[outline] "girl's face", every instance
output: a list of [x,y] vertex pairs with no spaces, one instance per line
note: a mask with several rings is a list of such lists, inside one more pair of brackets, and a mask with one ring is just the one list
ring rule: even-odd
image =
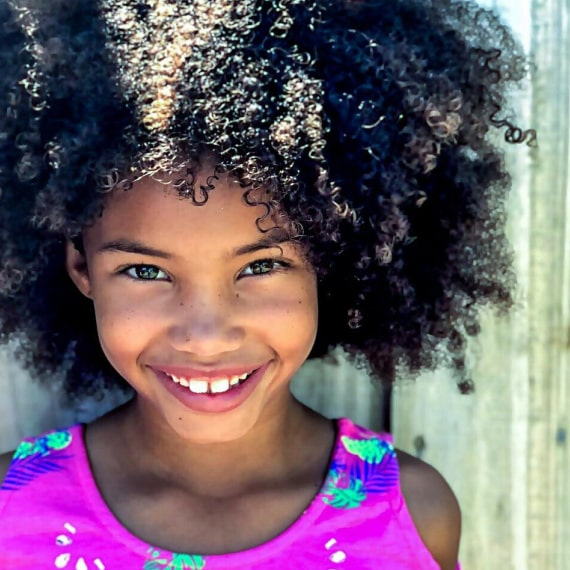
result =
[[[186,439],[204,443],[236,440],[258,425],[281,416],[294,402],[288,388],[289,381],[307,357],[315,340],[317,324],[316,277],[299,249],[278,230],[262,233],[254,222],[266,212],[263,206],[248,206],[242,201],[243,191],[234,181],[221,177],[204,206],[196,206],[188,199],[181,199],[171,185],[148,178],[138,181],[130,192],[114,191],[110,195],[102,216],[84,234],[85,258],[68,244],[68,271],[80,290],[93,301],[101,346],[112,365],[128,381],[138,394],[137,404],[147,419],[161,422]],[[255,370],[245,381],[238,377]],[[268,219],[264,230],[276,224]],[[206,172],[196,184],[205,183]]]

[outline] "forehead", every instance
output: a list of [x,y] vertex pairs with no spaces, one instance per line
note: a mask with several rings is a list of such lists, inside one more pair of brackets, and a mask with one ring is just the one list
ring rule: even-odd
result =
[[[146,176],[135,182],[130,190],[113,189],[105,201],[102,215],[88,231],[90,239],[106,239],[117,236],[164,242],[187,242],[195,238],[205,238],[213,242],[239,242],[250,239],[258,239],[269,231],[283,233],[283,216],[279,213],[268,216],[266,203],[271,197],[266,191],[258,190],[248,193],[248,202],[261,202],[257,205],[246,204],[244,196],[247,190],[241,187],[238,182],[223,174],[213,184],[213,188],[208,191],[205,203],[197,205],[189,197],[181,196],[175,184],[181,177],[174,174],[157,177]],[[195,178],[196,197],[201,202],[204,198],[199,186],[212,182],[207,171]]]

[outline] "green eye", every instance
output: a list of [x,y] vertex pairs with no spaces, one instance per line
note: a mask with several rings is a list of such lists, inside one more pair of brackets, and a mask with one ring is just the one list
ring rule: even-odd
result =
[[136,265],[128,268],[124,271],[125,274],[132,278],[136,280],[164,280],[168,278],[165,272],[159,269],[158,267],[150,265]]
[[252,263],[244,270],[243,274],[247,276],[256,276],[270,274],[277,271],[282,271],[291,266],[290,264],[284,261],[275,259],[262,259]]
[[263,261],[256,262],[251,265],[253,275],[254,274],[262,274],[267,273],[273,270],[276,264],[276,263],[270,260],[261,260]]

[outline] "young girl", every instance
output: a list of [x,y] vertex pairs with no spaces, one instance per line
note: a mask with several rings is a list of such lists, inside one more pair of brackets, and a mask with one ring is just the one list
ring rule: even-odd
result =
[[65,392],[72,400],[120,385],[134,393],[131,401],[98,420],[28,439],[0,461],[0,563],[1,568],[160,569],[453,570],[457,565],[461,513],[450,489],[436,470],[393,447],[390,435],[373,433],[345,419],[329,421],[292,398],[288,382],[307,358],[316,358],[339,346],[377,380],[392,381],[397,370],[411,374],[446,362],[456,368],[461,388],[470,389],[463,358],[466,336],[478,333],[477,309],[486,302],[505,310],[511,303],[510,252],[504,236],[504,199],[510,180],[488,135],[499,127],[513,143],[528,138],[505,117],[505,89],[525,76],[524,60],[507,29],[490,13],[469,2],[413,0],[0,0],[0,236],[0,339],[20,341],[19,358],[42,382],[63,378]]

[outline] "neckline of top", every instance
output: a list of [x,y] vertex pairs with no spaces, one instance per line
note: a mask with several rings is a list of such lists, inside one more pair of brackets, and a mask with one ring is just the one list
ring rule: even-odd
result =
[[[305,529],[309,529],[327,506],[321,497],[333,476],[333,467],[343,463],[343,447],[340,438],[353,432],[354,423],[348,418],[335,419],[335,438],[327,469],[327,473],[318,491],[301,515],[286,529],[274,538],[255,547],[246,550],[224,554],[202,555],[204,559],[224,563],[224,568],[240,568],[258,563],[274,556],[291,545]],[[85,424],[78,424],[72,428],[74,440],[78,442],[76,449],[77,466],[78,475],[84,496],[101,525],[118,542],[140,556],[147,557],[153,552],[169,555],[176,553],[152,545],[140,539],[122,525],[105,502],[94,479],[89,460],[85,443]]]

